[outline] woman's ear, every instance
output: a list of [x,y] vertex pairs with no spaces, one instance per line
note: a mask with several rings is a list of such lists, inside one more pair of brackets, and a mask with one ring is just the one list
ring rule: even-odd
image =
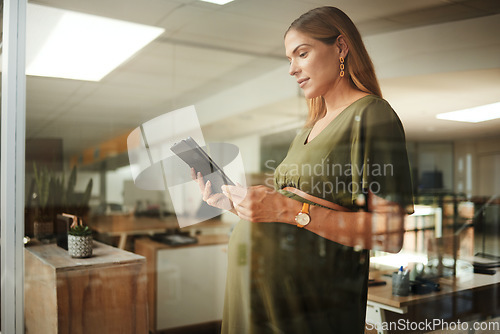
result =
[[339,57],[341,57],[345,58],[347,55],[349,51],[349,48],[343,36],[344,35],[339,35],[339,37],[337,39],[336,44],[339,50]]

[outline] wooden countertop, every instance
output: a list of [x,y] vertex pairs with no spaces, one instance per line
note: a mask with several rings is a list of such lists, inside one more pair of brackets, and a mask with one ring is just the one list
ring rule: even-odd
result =
[[377,279],[385,280],[388,284],[381,286],[368,287],[368,300],[398,308],[402,308],[414,304],[428,301],[437,298],[456,293],[460,291],[479,289],[494,285],[500,284],[500,270],[495,275],[469,274],[467,276],[455,278],[440,278],[439,281],[441,291],[421,295],[397,296],[392,295],[392,285],[391,278],[383,276],[377,277]]
[[174,249],[190,247],[204,246],[222,244],[227,244],[229,241],[229,235],[197,235],[198,242],[194,244],[174,246],[155,241],[149,238],[143,238],[135,240],[136,246],[138,245],[156,250],[163,249]]
[[64,271],[75,270],[76,266],[79,269],[84,269],[88,267],[103,267],[115,264],[126,264],[144,261],[146,260],[143,256],[112,247],[102,243],[94,241],[93,256],[89,258],[72,258],[67,251],[55,244],[43,244],[28,246],[24,249],[37,257],[44,263],[52,267],[57,271]]
[[[89,225],[91,228],[100,233],[115,234],[126,233],[133,234],[139,231],[148,231],[159,232],[174,229],[179,229],[179,225],[177,219],[174,215],[166,217],[163,219],[144,217],[136,217],[132,215],[109,215],[105,216],[98,216],[90,220]],[[214,218],[209,220],[202,222],[180,229],[182,231],[187,231],[191,229],[198,229],[210,227],[220,227],[229,226],[230,224],[222,222],[219,218]]]

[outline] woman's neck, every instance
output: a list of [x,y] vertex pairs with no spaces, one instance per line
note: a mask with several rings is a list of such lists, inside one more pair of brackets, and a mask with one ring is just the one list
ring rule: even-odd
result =
[[343,78],[336,87],[326,94],[323,97],[325,101],[327,111],[325,117],[334,117],[344,110],[348,106],[357,100],[369,94],[366,93],[358,89],[353,87],[346,78]]

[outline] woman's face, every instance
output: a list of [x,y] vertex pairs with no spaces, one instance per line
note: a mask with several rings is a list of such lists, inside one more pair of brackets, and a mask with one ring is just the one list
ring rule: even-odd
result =
[[290,30],[285,37],[285,43],[286,55],[290,62],[289,74],[296,78],[299,85],[303,90],[306,98],[310,99],[320,96],[324,96],[333,91],[339,79],[339,75],[340,71],[339,66],[340,49],[335,44],[328,45],[296,30]]

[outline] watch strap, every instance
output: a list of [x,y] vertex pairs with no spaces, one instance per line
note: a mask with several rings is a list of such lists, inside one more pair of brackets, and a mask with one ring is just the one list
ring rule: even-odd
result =
[[301,209],[300,213],[302,213],[309,214],[310,204],[308,203],[303,203],[302,209]]

